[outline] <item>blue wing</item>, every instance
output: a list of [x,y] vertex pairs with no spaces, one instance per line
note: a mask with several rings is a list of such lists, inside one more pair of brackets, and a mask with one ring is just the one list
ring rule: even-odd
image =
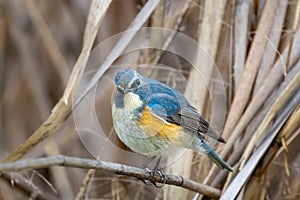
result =
[[152,112],[158,116],[162,118],[168,122],[183,126],[187,129],[199,134],[204,133],[220,142],[225,142],[225,140],[217,134],[214,130],[209,127],[209,124],[188,101],[182,94],[175,90],[157,81],[150,80],[150,83],[140,88],[137,92],[146,104],[150,107]]

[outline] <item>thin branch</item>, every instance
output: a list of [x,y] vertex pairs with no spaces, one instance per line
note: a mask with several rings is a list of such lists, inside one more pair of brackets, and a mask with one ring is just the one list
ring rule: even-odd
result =
[[0,178],[5,181],[9,184],[14,188],[14,191],[18,190],[29,197],[33,198],[37,200],[42,200],[53,199],[53,196],[46,193],[44,193],[32,184],[30,184],[21,176],[16,176],[16,174],[11,175],[10,173],[4,173],[0,175]]
[[[135,177],[141,179],[147,180],[151,179],[153,181],[160,183],[164,182],[161,176],[155,173],[153,177],[147,170],[135,167],[109,162],[90,159],[79,158],[64,156],[52,156],[50,157],[34,159],[26,159],[8,163],[0,163],[0,172],[9,171],[17,171],[25,169],[31,169],[44,168],[52,166],[62,166],[79,168],[88,169],[92,169],[105,170],[109,172],[115,173],[119,175],[123,175]],[[184,177],[173,175],[165,175],[165,184],[173,185],[178,186],[197,192],[201,193],[211,198],[220,198],[221,191],[215,188],[201,184],[191,180],[183,178]]]
[[80,189],[75,198],[75,200],[78,200],[83,199],[84,195],[86,192],[89,184],[96,170],[94,169],[89,169],[86,174],[83,180],[82,181]]

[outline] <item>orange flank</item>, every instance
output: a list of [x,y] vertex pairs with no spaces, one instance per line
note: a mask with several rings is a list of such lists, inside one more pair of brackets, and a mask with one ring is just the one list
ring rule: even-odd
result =
[[169,123],[165,121],[159,117],[154,114],[151,113],[151,108],[148,106],[146,106],[140,118],[137,122],[138,124],[145,132],[149,137],[158,136],[165,139],[174,140],[178,140],[181,134],[180,132],[181,127],[175,124]]

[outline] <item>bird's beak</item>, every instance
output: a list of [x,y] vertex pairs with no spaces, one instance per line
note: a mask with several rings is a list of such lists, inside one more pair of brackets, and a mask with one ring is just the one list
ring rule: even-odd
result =
[[118,86],[117,87],[117,91],[120,93],[124,94],[124,89],[122,87]]
[[125,94],[130,91],[130,88],[124,88],[120,86],[117,86],[117,91],[123,94]]

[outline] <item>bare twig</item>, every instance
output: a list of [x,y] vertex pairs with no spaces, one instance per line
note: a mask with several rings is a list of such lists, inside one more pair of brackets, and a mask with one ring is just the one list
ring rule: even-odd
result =
[[[62,166],[79,168],[88,169],[92,169],[105,170],[119,175],[123,175],[135,177],[141,179],[147,180],[151,179],[151,180],[156,182],[163,183],[164,181],[160,175],[156,174],[152,175],[147,170],[130,166],[109,162],[90,159],[79,158],[64,156],[52,156],[50,157],[34,159],[26,159],[8,163],[0,163],[0,172],[9,171],[17,171],[25,169],[33,169],[44,168],[52,166]],[[209,197],[214,198],[220,198],[221,191],[215,188],[201,184],[191,180],[183,178],[184,177],[173,175],[165,175],[165,183],[171,185],[179,186],[193,191],[201,193]]]
[[85,176],[81,184],[80,190],[79,191],[76,196],[75,200],[79,200],[83,198],[84,194],[85,194],[87,189],[92,177],[94,174],[96,170],[94,169],[89,169],[85,175]]
[[38,188],[31,184],[27,184],[29,183],[25,180],[24,181],[24,177],[18,176],[15,174],[12,175],[8,173],[5,173],[1,174],[0,178],[5,180],[8,183],[13,185],[13,187],[32,198],[39,200],[42,200],[53,199],[53,196],[46,193],[44,193],[38,189]]

